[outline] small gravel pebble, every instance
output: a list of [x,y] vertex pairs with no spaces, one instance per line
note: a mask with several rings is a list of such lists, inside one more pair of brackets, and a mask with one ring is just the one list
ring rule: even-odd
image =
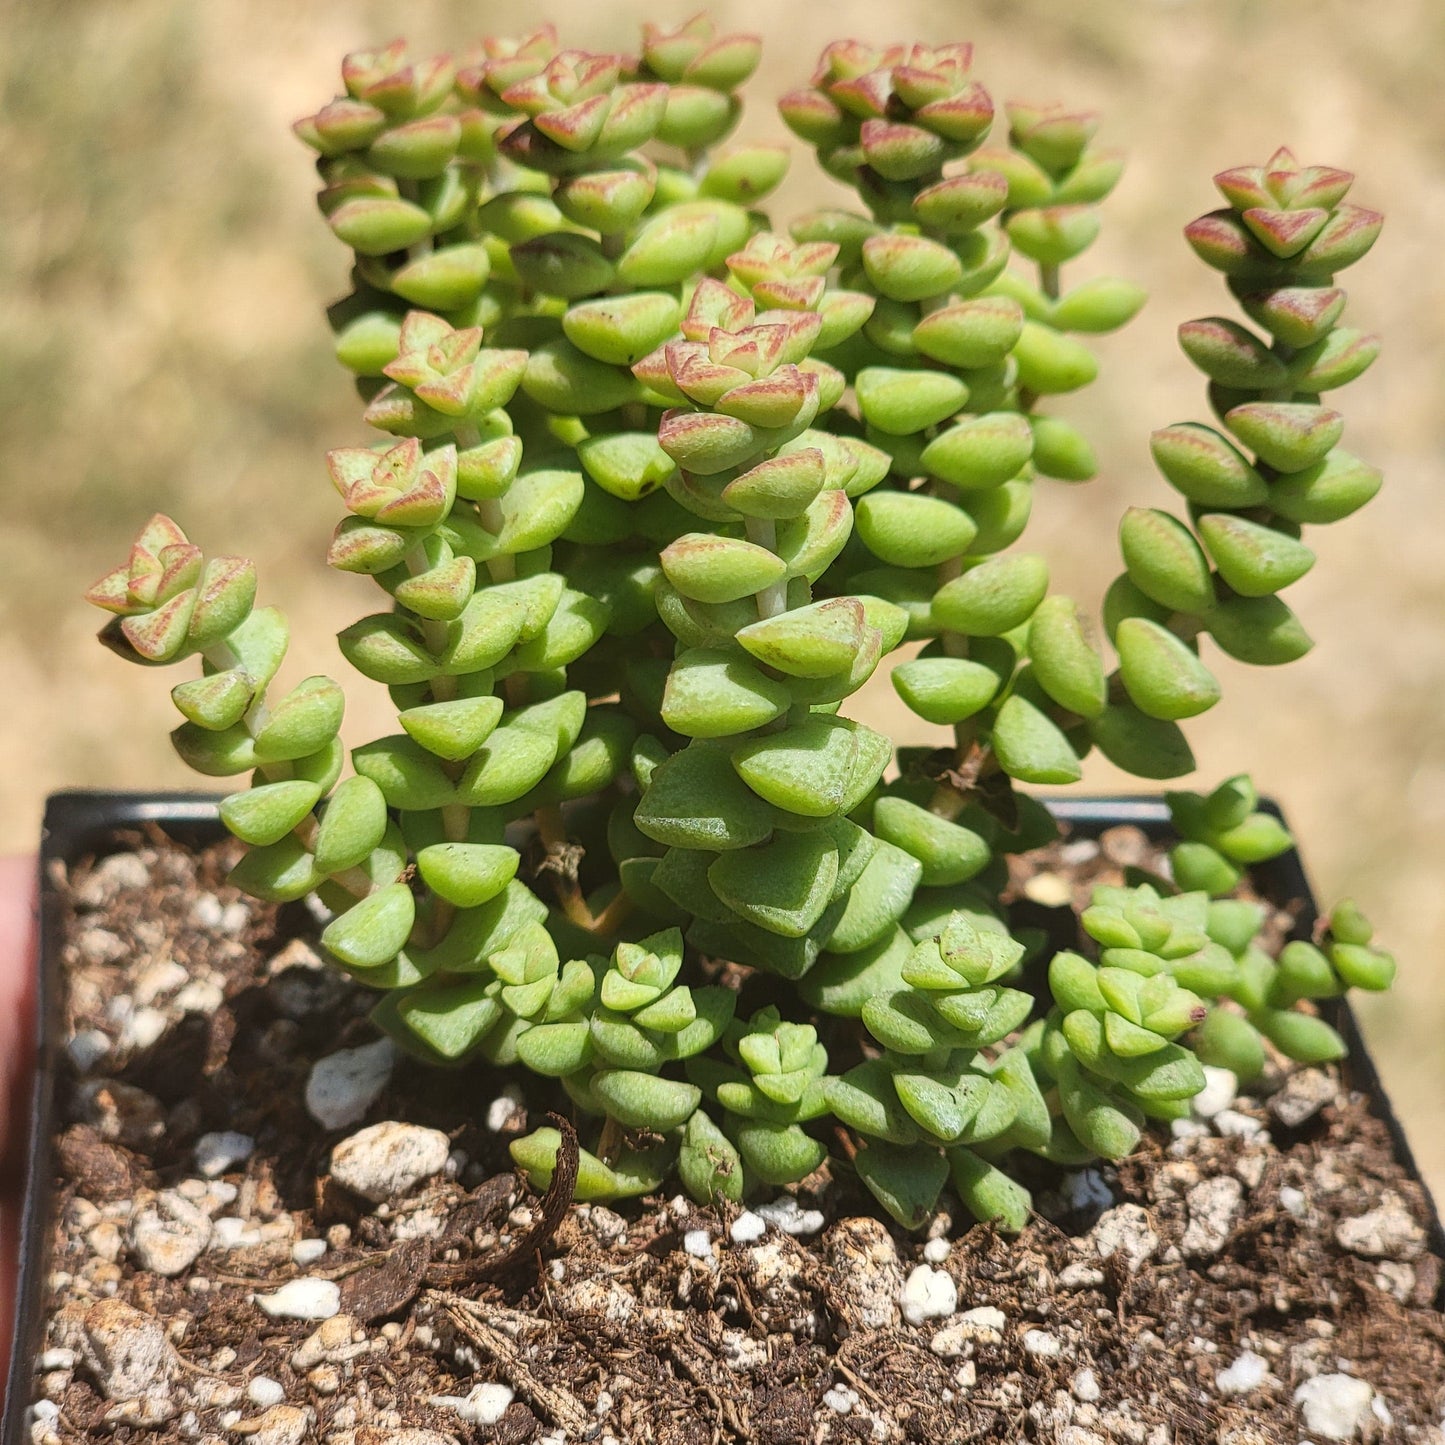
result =
[[261,1236],[258,1228],[239,1218],[228,1216],[216,1220],[212,1237],[212,1248],[225,1250],[257,1246],[261,1241]]
[[915,1267],[908,1276],[898,1300],[904,1317],[909,1324],[918,1325],[928,1320],[945,1318],[953,1314],[957,1307],[957,1287],[951,1276],[926,1264],[922,1264]]
[[525,1104],[521,1089],[514,1084],[505,1087],[500,1095],[491,1101],[486,1112],[486,1126],[494,1134],[525,1124],[526,1112]]
[[977,1344],[996,1344],[1002,1341],[1006,1318],[1002,1311],[993,1306],[979,1306],[967,1310],[947,1326],[935,1333],[930,1342],[930,1350],[948,1359],[963,1354],[967,1348]]
[[1101,1391],[1095,1371],[1090,1368],[1083,1368],[1076,1372],[1071,1383],[1071,1390],[1075,1398],[1082,1403],[1092,1404],[1098,1401],[1101,1395]]
[[1244,1350],[1229,1367],[1216,1374],[1216,1385],[1221,1394],[1232,1396],[1246,1394],[1262,1385],[1269,1376],[1268,1363],[1263,1357],[1249,1350]]
[[121,852],[101,860],[75,890],[75,901],[83,909],[98,909],[122,892],[144,890],[150,883],[150,871],[146,862],[137,854]]
[[370,1346],[354,1317],[347,1314],[337,1314],[322,1321],[318,1327],[291,1355],[291,1366],[297,1370],[309,1370],[320,1364],[342,1364],[369,1351]]
[[1188,1224],[1179,1247],[1187,1257],[1210,1257],[1219,1253],[1228,1239],[1243,1198],[1243,1186],[1239,1180],[1230,1176],[1221,1176],[1203,1180],[1187,1192]]
[[1373,1389],[1367,1382],[1342,1373],[1319,1374],[1300,1385],[1294,1393],[1294,1402],[1300,1406],[1307,1431],[1331,1440],[1343,1441],[1363,1432],[1372,1415]]
[[66,1044],[67,1054],[79,1074],[89,1073],[111,1051],[111,1041],[105,1033],[96,1029],[87,1029],[72,1036]]
[[328,1246],[324,1239],[310,1238],[300,1240],[293,1244],[291,1252],[293,1261],[299,1266],[304,1267],[317,1261],[327,1252]]
[[1234,1102],[1238,1091],[1238,1081],[1234,1073],[1227,1069],[1206,1065],[1203,1069],[1206,1081],[1204,1089],[1191,1100],[1191,1109],[1196,1116],[1202,1119],[1213,1119]]
[[[627,1221],[623,1216],[607,1207],[593,1204],[590,1209],[589,1220],[592,1231],[604,1245],[611,1246],[625,1243],[628,1230]],[[516,1217],[518,1212],[514,1210],[511,1222],[519,1228],[528,1227],[532,1221],[531,1209],[524,1209],[520,1217]]]
[[258,1375],[251,1379],[247,1387],[247,1398],[256,1405],[265,1408],[281,1403],[284,1398],[284,1389],[280,1382],[268,1376]]
[[944,1263],[948,1258],[951,1252],[951,1243],[945,1238],[940,1237],[927,1241],[923,1247],[922,1254],[925,1261],[930,1264],[937,1265]]
[[755,1212],[768,1224],[786,1234],[796,1237],[809,1237],[818,1233],[823,1229],[825,1222],[823,1214],[817,1210],[803,1210],[794,1196],[785,1195],[772,1202],[759,1205]]
[[84,1314],[80,1347],[86,1365],[105,1398],[116,1401],[133,1401],[148,1393],[153,1395],[166,1393],[166,1382],[175,1367],[175,1354],[158,1320],[117,1299],[107,1298],[94,1303]]
[[199,1173],[209,1179],[217,1178],[247,1160],[254,1151],[256,1141],[251,1136],[235,1131],[204,1133],[194,1145],[194,1157]]
[[1107,1211],[1097,1222],[1090,1234],[1100,1258],[1107,1259],[1116,1254],[1121,1255],[1130,1273],[1136,1273],[1159,1248],[1159,1237],[1152,1227],[1147,1211],[1137,1204],[1123,1204]]
[[1308,1204],[1306,1195],[1300,1189],[1290,1186],[1282,1186],[1279,1191],[1279,1203],[1289,1213],[1296,1218],[1304,1218],[1308,1212]]
[[1387,1191],[1376,1208],[1356,1217],[1343,1220],[1337,1225],[1335,1233],[1337,1242],[1351,1252],[1368,1258],[1411,1259],[1423,1252],[1426,1237],[1423,1228],[1413,1219],[1400,1196],[1393,1191]]
[[849,1330],[878,1330],[892,1327],[897,1321],[898,1299],[904,1285],[904,1274],[894,1239],[882,1222],[875,1218],[860,1216],[839,1220],[824,1236],[824,1253],[835,1280],[835,1303]]
[[1214,1117],[1212,1121],[1215,1128],[1222,1136],[1239,1138],[1248,1142],[1261,1143],[1268,1142],[1269,1136],[1261,1123],[1250,1115],[1231,1109],[1222,1109]]
[[429,1403],[440,1408],[453,1410],[464,1420],[475,1425],[490,1426],[499,1422],[514,1398],[513,1391],[505,1385],[497,1382],[488,1382],[475,1386],[466,1397],[450,1396],[432,1396]]
[[1023,1336],[1023,1348],[1026,1353],[1037,1358],[1057,1358],[1061,1353],[1062,1347],[1057,1336],[1044,1330],[1030,1329]]
[[1114,1194],[1098,1169],[1073,1170],[1065,1174],[1061,1182],[1060,1193],[1070,1209],[1080,1213],[1089,1213],[1108,1209],[1114,1202]]
[[288,1282],[272,1294],[252,1296],[254,1301],[267,1315],[275,1318],[309,1319],[322,1320],[338,1314],[340,1307],[340,1286],[333,1281],[311,1278],[303,1278]]
[[1338,1090],[1336,1083],[1324,1070],[1310,1068],[1295,1071],[1287,1078],[1282,1087],[1270,1098],[1269,1107],[1271,1115],[1287,1128],[1297,1128],[1337,1098]]
[[266,1410],[264,1414],[254,1420],[246,1421],[246,1428],[253,1445],[299,1445],[306,1433],[310,1422],[309,1412],[297,1407],[278,1404]]
[[739,1244],[752,1243],[762,1238],[766,1231],[766,1222],[757,1214],[749,1210],[744,1210],[732,1223],[729,1229],[729,1236],[732,1242]]
[[689,1256],[700,1259],[709,1259],[713,1258],[711,1240],[706,1229],[698,1229],[686,1232],[683,1242],[684,1250]]
[[395,1121],[386,1121],[364,1129],[337,1144],[332,1151],[330,1166],[333,1177],[348,1190],[376,1204],[401,1196],[443,1170],[450,1150],[449,1136],[439,1130]]
[[823,1403],[831,1410],[841,1415],[847,1415],[856,1409],[860,1403],[860,1397],[856,1391],[846,1386],[835,1386],[823,1395]]
[[166,1032],[168,1021],[164,1012],[152,1007],[144,1007],[135,1010],[125,1019],[118,1042],[120,1049],[126,1053],[143,1052],[157,1043]]
[[305,1100],[308,1111],[326,1130],[337,1130],[359,1122],[390,1081],[396,1057],[396,1049],[390,1039],[382,1038],[370,1044],[336,1052],[317,1061],[311,1071],[305,1090]]
[[194,979],[178,992],[171,1001],[172,1008],[183,1014],[215,1014],[224,1000],[224,988],[217,979],[207,977]]
[[174,1190],[166,1190],[155,1196],[153,1202],[137,1211],[130,1224],[130,1241],[136,1260],[145,1268],[163,1277],[172,1278],[188,1269],[209,1243],[212,1232],[212,1223],[207,1213]]

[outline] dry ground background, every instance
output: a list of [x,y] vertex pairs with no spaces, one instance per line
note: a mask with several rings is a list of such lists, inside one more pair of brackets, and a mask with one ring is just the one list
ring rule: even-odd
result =
[[[331,635],[370,601],[362,583],[325,575],[320,558],[336,512],[320,455],[361,432],[348,385],[332,361],[320,307],[343,287],[343,253],[315,217],[308,160],[287,125],[334,94],[342,51],[401,33],[435,48],[527,27],[542,12],[514,3],[227,0],[0,0],[0,499],[1,850],[33,847],[44,794],[63,785],[189,786],[164,737],[172,720],[165,684],[100,653],[78,592],[117,559],[145,514],[171,510],[208,550],[250,552],[261,565],[264,596],[287,607],[297,628],[291,676],[337,667]],[[1444,482],[1445,276],[1432,235],[1445,235],[1445,10],[1434,0],[978,0],[715,0],[720,23],[763,32],[769,45],[742,137],[779,137],[770,98],[804,79],[820,46],[832,37],[976,41],[979,72],[996,97],[1055,97],[1105,110],[1104,139],[1130,149],[1131,169],[1108,207],[1104,239],[1075,274],[1126,273],[1148,286],[1153,301],[1123,337],[1109,339],[1089,429],[1104,463],[1099,482],[1041,496],[1030,542],[1054,556],[1057,584],[1095,598],[1118,567],[1112,529],[1123,505],[1172,503],[1146,455],[1150,428],[1203,414],[1200,382],[1172,341],[1177,321],[1222,308],[1222,290],[1179,239],[1179,226],[1214,203],[1209,175],[1289,143],[1301,155],[1358,171],[1357,199],[1389,211],[1384,239],[1350,278],[1353,320],[1386,333],[1384,358],[1346,397],[1351,449],[1385,467],[1388,487],[1363,515],[1310,535],[1321,561],[1290,596],[1320,645],[1283,674],[1220,661],[1226,701],[1191,727],[1204,783],[1247,768],[1288,808],[1323,896],[1354,892],[1402,956],[1398,991],[1366,1009],[1370,1033],[1428,1172],[1445,1187],[1445,977],[1440,940],[1445,930],[1445,732],[1438,715],[1445,684]],[[573,44],[628,47],[642,6],[594,0],[563,25]],[[799,163],[777,206],[782,214],[821,202],[830,188]],[[384,697],[354,705],[349,730],[356,741],[384,729]],[[864,702],[871,715],[909,726],[885,681]],[[648,12],[664,22],[685,19],[691,0],[656,0]],[[1085,785],[1102,792],[1121,780],[1091,761]]]

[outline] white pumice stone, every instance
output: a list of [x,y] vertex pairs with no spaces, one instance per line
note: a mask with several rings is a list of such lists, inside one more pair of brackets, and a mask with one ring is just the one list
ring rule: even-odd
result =
[[732,1223],[729,1230],[729,1236],[732,1242],[739,1244],[753,1243],[760,1239],[766,1231],[766,1221],[757,1214],[749,1210],[744,1210]]
[[1294,1393],[1294,1401],[1300,1407],[1306,1428],[1311,1434],[1337,1441],[1346,1441],[1363,1432],[1372,1417],[1373,1389],[1367,1382],[1343,1373],[1319,1374],[1301,1384]]
[[782,1195],[777,1200],[757,1206],[756,1212],[767,1224],[791,1236],[806,1237],[819,1233],[825,1224],[824,1215],[818,1210],[804,1210],[792,1195]]
[[310,1238],[296,1241],[291,1250],[293,1262],[300,1266],[304,1267],[319,1260],[327,1251],[327,1243],[324,1239]]
[[1291,1186],[1282,1186],[1279,1191],[1279,1203],[1289,1213],[1296,1218],[1304,1218],[1308,1212],[1308,1203],[1307,1198],[1303,1191]]
[[384,1038],[358,1048],[341,1050],[317,1061],[311,1071],[305,1090],[306,1107],[314,1119],[328,1130],[340,1129],[359,1122],[389,1082],[396,1059],[396,1049],[390,1039]]
[[229,1171],[249,1158],[255,1149],[255,1139],[235,1130],[203,1134],[194,1145],[194,1156],[198,1172],[207,1179],[213,1179]]
[[281,1403],[284,1398],[284,1389],[280,1382],[267,1376],[258,1375],[252,1378],[247,1387],[247,1398],[253,1403],[264,1408]]
[[441,1173],[450,1151],[450,1141],[444,1132],[398,1121],[386,1121],[363,1129],[334,1146],[330,1163],[332,1176],[344,1187],[376,1204],[404,1195],[420,1183]]
[[311,1278],[303,1278],[288,1282],[272,1294],[252,1296],[254,1302],[268,1315],[274,1318],[308,1319],[323,1320],[336,1315],[340,1309],[340,1286],[334,1281]]
[[1265,1382],[1269,1375],[1268,1363],[1263,1357],[1248,1349],[1240,1353],[1231,1365],[1216,1374],[1216,1385],[1221,1394],[1232,1396],[1246,1394],[1257,1388]]
[[1229,1108],[1236,1098],[1238,1090],[1238,1081],[1234,1073],[1227,1069],[1206,1065],[1202,1067],[1206,1080],[1204,1089],[1191,1100],[1191,1110],[1200,1119],[1214,1119],[1221,1111]]
[[464,1420],[475,1425],[490,1426],[499,1422],[514,1398],[513,1391],[505,1385],[497,1382],[487,1382],[474,1387],[467,1396],[432,1396],[429,1403],[440,1408],[453,1410]]
[[951,1276],[926,1264],[914,1268],[907,1278],[900,1296],[900,1305],[905,1321],[917,1325],[929,1320],[946,1318],[954,1313],[957,1307],[957,1288]]

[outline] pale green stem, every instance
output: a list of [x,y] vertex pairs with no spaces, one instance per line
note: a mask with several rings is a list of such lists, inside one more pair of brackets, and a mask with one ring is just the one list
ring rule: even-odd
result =
[[[240,670],[244,672],[244,664],[225,638],[205,649],[202,657],[218,671]],[[244,724],[253,738],[259,734],[270,719],[263,691],[258,691],[243,719]]]
[[[407,248],[408,261],[415,261],[424,258],[432,253],[434,242],[430,234]],[[420,192],[417,182],[409,180],[400,180],[398,184],[398,192],[402,198],[418,205]]]
[[[1276,340],[1271,351],[1285,366],[1294,359],[1297,353],[1295,348],[1288,345],[1282,341]],[[1289,402],[1295,392],[1291,384],[1286,385],[1264,393],[1263,400]]]
[[[957,790],[945,782],[937,787],[929,802],[929,809],[935,814],[952,820],[962,811],[964,800]],[[955,767],[962,767],[968,751],[976,740],[976,729],[972,721],[967,719],[954,725]],[[956,658],[967,658],[969,654],[969,640],[966,635],[951,631],[942,631],[939,639],[945,655]],[[936,570],[939,588],[963,574],[962,557],[954,557],[941,562]]]
[[[785,578],[761,588],[755,597],[760,620],[778,616],[787,610],[787,583]],[[763,547],[776,555],[776,524],[771,518],[750,518],[746,520],[747,539],[755,545]]]
[[[620,891],[599,914],[593,915],[576,878],[559,873],[558,898],[564,915],[576,926],[598,939],[610,937],[632,911],[633,901],[625,891]],[[554,804],[539,808],[536,815],[539,836],[549,852],[561,852],[569,848],[570,842],[561,808]]]
[[[506,522],[499,499],[487,498],[475,502],[477,514],[484,528],[494,536],[500,535]],[[515,560],[509,554],[489,559],[485,565],[492,582],[503,582],[515,580]],[[459,448],[464,450],[479,445],[481,441],[481,434],[474,422],[461,422],[452,430]]]
[[[465,804],[452,803],[442,806],[443,835],[451,842],[465,842],[469,833],[470,807]],[[445,900],[437,898],[428,929],[431,943],[435,944],[445,937],[455,915],[455,906]],[[426,647],[433,656],[438,656],[445,649],[448,635],[448,623],[439,620],[418,618]],[[442,673],[431,680],[428,687],[435,702],[453,701],[457,695],[456,679]],[[410,575],[418,575],[429,569],[430,563],[423,545],[419,543],[407,553],[404,563]],[[443,770],[453,782],[460,778],[466,765],[459,761],[439,760]]]

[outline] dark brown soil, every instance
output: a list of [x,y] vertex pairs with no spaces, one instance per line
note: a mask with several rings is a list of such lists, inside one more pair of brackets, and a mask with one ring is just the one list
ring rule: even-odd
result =
[[[443,1073],[402,1060],[363,1120],[328,1134],[307,1111],[304,1086],[317,1058],[373,1039],[366,994],[316,966],[302,909],[261,909],[225,886],[226,848],[194,856],[156,836],[129,840],[121,857],[54,880],[68,900],[66,1029],[73,1040],[57,1122],[56,1196],[45,1350],[35,1388],[34,1445],[103,1437],[214,1444],[251,1435],[258,1445],[447,1445],[447,1441],[756,1442],[1032,1440],[1066,1445],[1294,1442],[1331,1438],[1303,1409],[1340,1375],[1355,1380],[1357,1438],[1438,1444],[1445,1397],[1445,1321],[1436,1308],[1442,1262],[1424,1248],[1425,1198],[1394,1160],[1386,1127],[1334,1077],[1275,1078],[1276,1096],[1244,1098],[1175,1138],[1161,1133],[1124,1166],[1034,1181],[1041,1216],[1014,1242],[942,1210],[925,1240],[877,1223],[866,1195],[841,1165],[799,1187],[798,1204],[823,1215],[821,1232],[734,1240],[735,1219],[676,1198],[569,1210],[542,1249],[515,1250],[542,1210],[511,1173],[505,1145],[528,1124],[502,1101],[505,1079],[483,1066]],[[330,1148],[366,1124],[396,1119],[444,1130],[454,1151],[448,1167],[398,1202],[369,1205],[327,1176]],[[1014,880],[1019,906],[1045,916],[1063,897],[1150,859],[1133,830],[1118,830],[1091,852],[1084,839],[1052,850]],[[171,1278],[143,1269],[134,1239],[137,1215],[178,1187],[214,1219],[209,1246]],[[268,1318],[252,1299],[301,1276],[337,1282],[347,1322]],[[925,1256],[956,1285],[957,1311],[907,1323],[896,1305]],[[114,1323],[142,1332],[148,1317],[164,1326],[164,1359],[141,1386],[115,1367]],[[256,1144],[206,1198],[194,1146],[212,1131],[240,1131]],[[321,1257],[297,1264],[293,1244],[326,1239]],[[454,1401],[493,1381],[513,1392],[482,1392],[467,1414]],[[1238,1394],[1221,1384],[1249,1376],[1251,1351],[1262,1380]],[[537,1087],[533,1121],[562,1098]]]

